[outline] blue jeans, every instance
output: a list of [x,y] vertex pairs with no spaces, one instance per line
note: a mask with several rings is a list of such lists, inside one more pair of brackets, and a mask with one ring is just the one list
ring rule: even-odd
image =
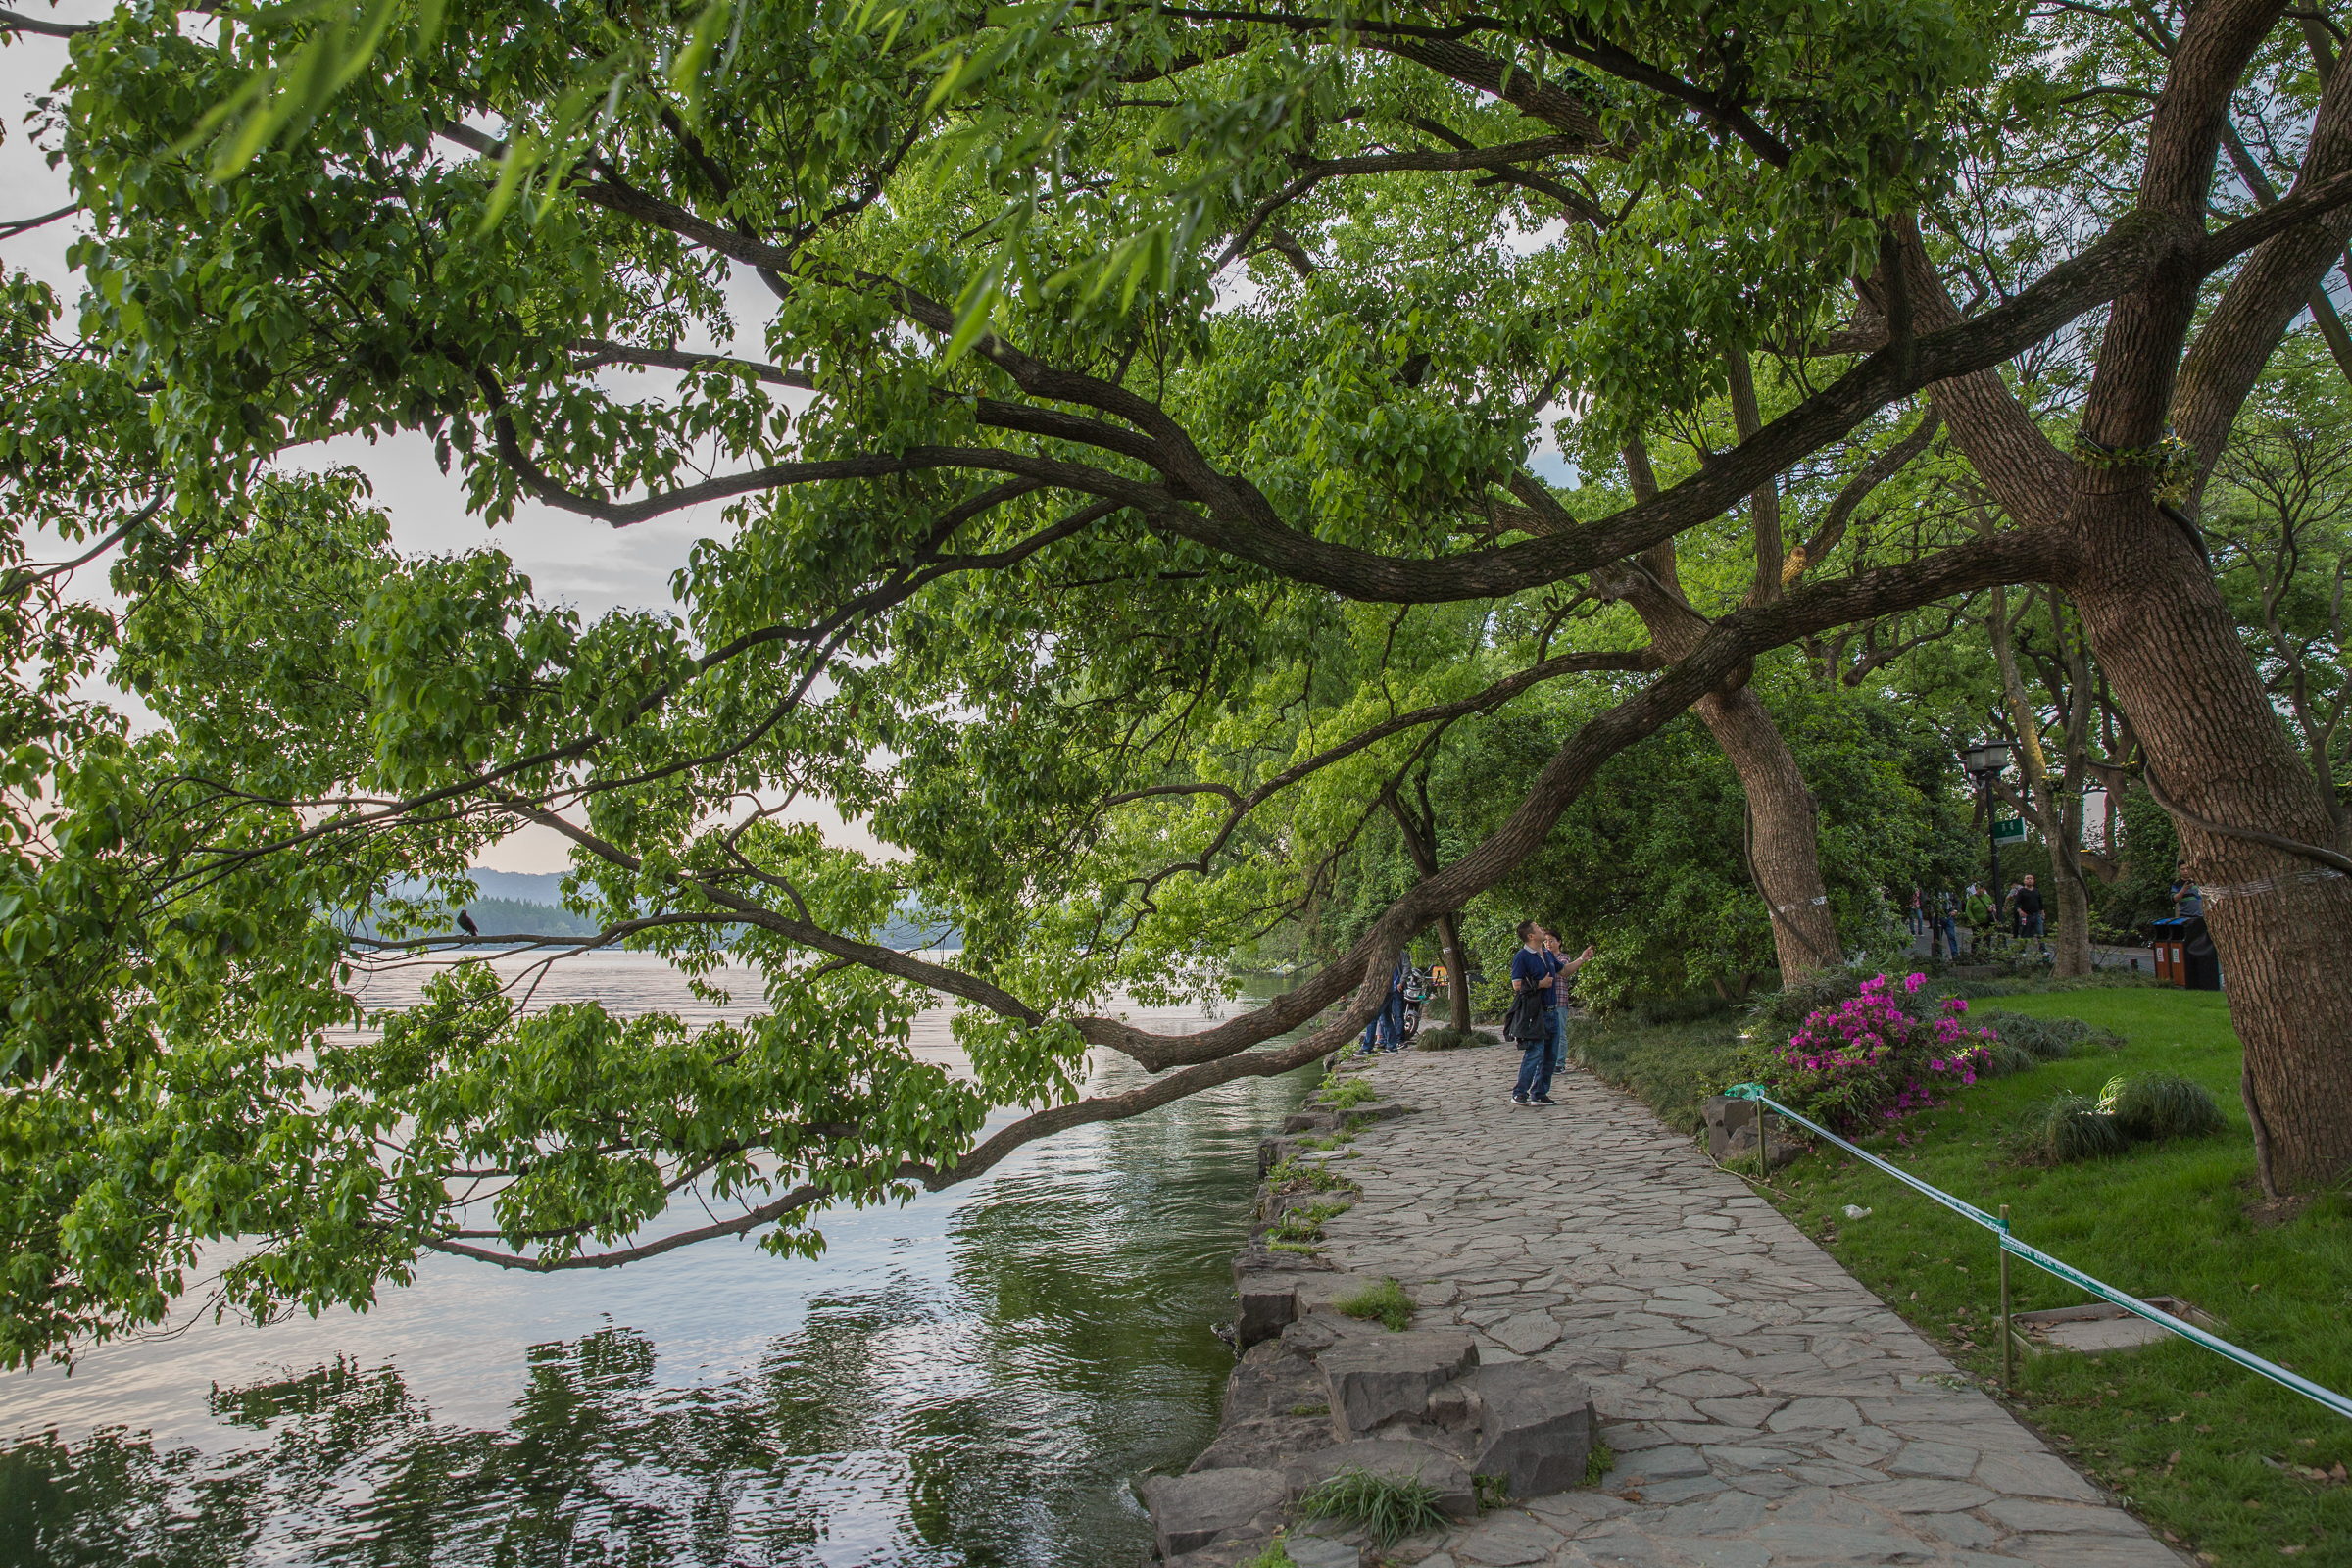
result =
[[1556,1074],[1565,1070],[1564,1037],[1565,1011],[1557,1006],[1545,1010],[1545,1016],[1548,1027],[1549,1062],[1551,1074]]
[[1548,1096],[1552,1072],[1551,1065],[1552,1042],[1549,1035],[1523,1042],[1524,1054],[1514,1092],[1514,1099],[1544,1098]]
[[1942,937],[1947,956],[1955,956],[1959,954],[1958,938],[1955,919],[1948,915],[1937,917],[1936,926]]
[[1400,1042],[1404,998],[1400,991],[1391,991],[1382,1010],[1365,1026],[1360,1053],[1368,1055],[1376,1049],[1396,1048]]

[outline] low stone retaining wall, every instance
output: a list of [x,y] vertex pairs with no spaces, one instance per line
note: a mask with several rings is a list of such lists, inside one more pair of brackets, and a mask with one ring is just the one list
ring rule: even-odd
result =
[[1476,1520],[1483,1502],[1554,1494],[1584,1482],[1597,1424],[1589,1387],[1572,1375],[1527,1360],[1483,1366],[1476,1339],[1461,1329],[1396,1332],[1340,1306],[1384,1284],[1384,1277],[1347,1272],[1329,1261],[1312,1240],[1314,1225],[1349,1206],[1346,1145],[1359,1128],[1412,1113],[1412,1106],[1385,1099],[1341,1109],[1309,1105],[1260,1145],[1258,1232],[1232,1263],[1239,1303],[1234,1336],[1243,1355],[1228,1384],[1219,1435],[1184,1475],[1147,1481],[1141,1493],[1153,1517],[1158,1557],[1168,1568],[1235,1568],[1261,1555],[1279,1531],[1298,1568],[1361,1568],[1368,1537],[1339,1521],[1294,1520],[1300,1497],[1325,1481],[1350,1470],[1425,1483],[1451,1520]]

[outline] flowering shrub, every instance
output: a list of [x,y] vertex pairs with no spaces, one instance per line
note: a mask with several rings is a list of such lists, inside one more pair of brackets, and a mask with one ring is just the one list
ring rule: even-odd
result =
[[1787,1043],[1750,1042],[1737,1062],[1742,1079],[1763,1084],[1775,1100],[1843,1134],[1937,1104],[1939,1096],[1973,1082],[1997,1035],[1988,1027],[1970,1028],[1963,1019],[1968,1004],[1956,996],[1930,1003],[1918,997],[1926,977],[1916,972],[1897,982],[1883,973],[1863,982],[1857,995],[1810,1013]]

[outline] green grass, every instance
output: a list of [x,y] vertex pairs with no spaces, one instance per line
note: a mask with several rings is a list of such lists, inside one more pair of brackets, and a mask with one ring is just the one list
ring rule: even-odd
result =
[[1594,1441],[1589,1451],[1584,1483],[1588,1487],[1598,1487],[1613,1468],[1616,1458],[1614,1451],[1608,1445]]
[[1392,1332],[1401,1332],[1408,1326],[1414,1309],[1413,1303],[1394,1277],[1385,1277],[1380,1281],[1337,1299],[1334,1304],[1341,1313],[1361,1319],[1381,1321]]
[[[2220,995],[2141,987],[2001,998],[1993,1006],[2030,1015],[2081,1018],[2125,1038],[2122,1049],[2097,1048],[1966,1090],[1944,1108],[1914,1117],[1864,1147],[1990,1212],[2007,1203],[2016,1235],[2126,1293],[2179,1295],[2223,1320],[2222,1337],[2335,1390],[2352,1393],[2352,1217],[2342,1194],[2326,1195],[2287,1223],[2264,1230],[2242,1213],[2257,1194],[2252,1148],[2238,1091],[2241,1053]],[[2022,1356],[2014,1406],[2160,1532],[2222,1565],[2277,1564],[2285,1546],[2303,1563],[2352,1564],[2352,1485],[2303,1474],[2352,1464],[2352,1423],[2185,1342],[2170,1341],[2130,1354]],[[1779,1206],[1969,1373],[1991,1384],[1999,1378],[1997,1254],[1986,1233],[1834,1150],[1808,1155],[1778,1175],[1768,1192]],[[2206,1089],[2223,1119],[2219,1134],[2131,1143],[2114,1155],[2050,1165],[2020,1163],[2004,1149],[2004,1134],[2061,1093],[2095,1102],[2115,1077],[2143,1072],[2174,1073]],[[2023,1263],[2011,1261],[2016,1310],[2080,1304],[2085,1296]],[[1669,1060],[1690,1054],[1684,1039],[1660,1042]],[[1841,1217],[1849,1202],[1875,1210],[1863,1221]]]
[[1741,1012],[1726,1011],[1694,1021],[1645,1025],[1636,1017],[1581,1019],[1568,1023],[1564,1040],[1569,1056],[1607,1082],[1629,1090],[1649,1104],[1669,1126],[1695,1133],[1703,1124],[1701,1104],[1728,1081],[1730,1065],[1746,1019]]
[[1300,1518],[1334,1518],[1365,1530],[1376,1551],[1384,1551],[1408,1536],[1427,1530],[1443,1528],[1450,1522],[1439,1506],[1439,1492],[1417,1477],[1393,1477],[1350,1466],[1306,1492],[1297,1502]]
[[1289,1555],[1284,1538],[1279,1534],[1262,1552],[1244,1563],[1241,1568],[1297,1568],[1295,1560]]
[[1342,1079],[1327,1079],[1318,1097],[1321,1103],[1334,1109],[1346,1110],[1367,1102],[1381,1099],[1381,1092],[1367,1079],[1357,1076]]
[[1323,1240],[1322,1222],[1347,1211],[1354,1205],[1346,1201],[1317,1201],[1287,1210],[1268,1232],[1277,1247],[1283,1244],[1304,1244]]

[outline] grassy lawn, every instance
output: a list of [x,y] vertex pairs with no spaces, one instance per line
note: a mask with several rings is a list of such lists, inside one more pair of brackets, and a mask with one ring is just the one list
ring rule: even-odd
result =
[[[2281,1225],[2257,1226],[2242,1211],[2255,1197],[2252,1147],[2238,1094],[2240,1053],[2221,996],[2148,987],[2000,997],[1974,1002],[1971,1008],[2082,1017],[2127,1041],[1979,1085],[1865,1145],[1936,1186],[1992,1212],[2008,1203],[2017,1236],[2132,1295],[2179,1295],[2222,1320],[2221,1336],[2338,1392],[2352,1392],[2352,1214],[2342,1194],[2327,1196]],[[2183,1341],[2130,1352],[2023,1358],[2013,1406],[2156,1529],[2216,1564],[2305,1562],[2352,1565],[2352,1483],[2308,1475],[2352,1466],[2352,1423]],[[1775,1174],[1769,1193],[1780,1207],[1973,1376],[1994,1386],[2000,1376],[1997,1253],[1986,1233],[1835,1150],[1823,1150]],[[2132,1148],[2116,1158],[2046,1168],[2019,1165],[2004,1152],[2002,1129],[2029,1104],[2066,1089],[2094,1096],[2111,1075],[2139,1068],[2169,1069],[2206,1085],[2230,1121],[2218,1136]],[[1643,1030],[1596,1030],[1586,1059],[1603,1076],[1635,1090],[1679,1125],[1692,1088],[1729,1048],[1728,1020]],[[2016,1310],[2082,1304],[2084,1295],[2014,1259],[2010,1267]],[[1846,1204],[1871,1208],[1868,1218],[1846,1219]]]

